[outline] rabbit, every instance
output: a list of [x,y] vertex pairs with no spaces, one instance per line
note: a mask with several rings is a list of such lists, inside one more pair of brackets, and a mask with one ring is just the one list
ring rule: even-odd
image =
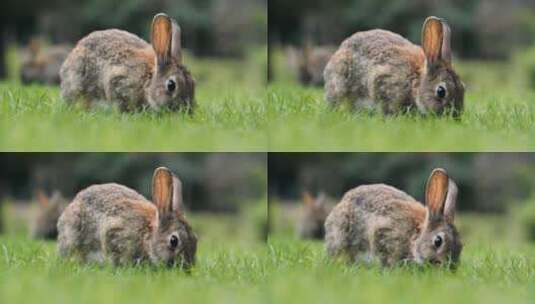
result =
[[326,233],[325,242],[328,255],[332,257],[347,257],[350,262],[372,264],[377,262],[384,267],[388,267],[400,264],[433,265],[442,265],[453,269],[457,267],[463,246],[459,233],[454,224],[455,210],[458,189],[454,181],[450,179],[444,169],[434,169],[427,182],[425,197],[426,207],[409,195],[393,187],[383,184],[363,185],[347,192],[339,203],[332,211],[326,219],[325,227]]
[[324,87],[323,71],[327,63],[336,50],[335,47],[325,45],[323,46],[314,46],[308,41],[303,48],[288,47],[285,51],[287,63],[292,69],[296,71],[297,80],[303,85],[307,86]]
[[323,240],[325,232],[324,227],[325,220],[332,208],[332,206],[327,202],[327,198],[324,193],[320,193],[317,197],[313,197],[309,192],[303,192],[303,203],[300,211],[300,215],[297,230],[299,238],[304,239],[310,239]]
[[61,257],[77,257],[83,262],[102,264],[110,263],[116,266],[133,265],[148,263],[155,265],[178,266],[188,271],[194,263],[197,245],[197,238],[190,225],[184,217],[182,199],[182,183],[168,168],[160,167],[155,170],[152,181],[152,202],[128,187],[114,183],[93,185],[79,192],[63,213],[58,222],[58,251]]
[[48,85],[60,85],[60,78],[59,73],[61,66],[67,57],[72,47],[61,44],[43,48],[41,42],[37,39],[32,39],[29,44],[27,53],[21,64],[20,74],[21,82],[24,84],[38,83]]
[[58,219],[68,204],[67,200],[59,191],[55,191],[50,198],[41,190],[36,190],[36,197],[40,207],[34,220],[31,235],[32,238],[37,239],[56,240],[58,234],[57,227]]
[[191,114],[195,105],[194,96],[194,80],[182,61],[181,31],[176,21],[163,13],[157,15],[153,18],[151,36],[152,46],[137,36],[128,32],[116,29],[100,31],[95,31],[79,41],[64,63],[60,70],[61,82],[61,97],[68,102],[73,102],[79,100],[85,101],[87,106],[99,101],[104,100],[110,103],[116,103],[123,112],[150,109],[157,111],[164,109],[174,111],[183,110]]
[[438,115],[449,114],[458,119],[463,111],[465,87],[452,65],[451,32],[449,25],[442,19],[435,17],[428,17],[423,24],[422,35],[422,47],[413,44],[398,34],[379,29],[356,33],[344,41],[329,61],[324,71],[325,85],[325,98],[330,105],[335,106],[347,100],[356,110],[365,108],[382,111],[386,115],[406,112],[413,109],[421,113]]

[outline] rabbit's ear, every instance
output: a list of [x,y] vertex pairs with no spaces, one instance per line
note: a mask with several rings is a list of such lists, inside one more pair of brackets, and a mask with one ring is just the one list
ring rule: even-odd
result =
[[441,53],[442,59],[443,60],[449,63],[451,63],[452,59],[451,42],[451,29],[449,25],[443,20],[442,19],[443,35],[443,40]]
[[427,207],[432,218],[442,217],[443,213],[448,191],[449,178],[445,170],[440,168],[432,171],[432,172],[427,182],[425,198]]
[[304,191],[302,194],[302,199],[305,206],[310,206],[310,207],[314,205],[314,201],[315,201],[313,197],[312,196],[309,191]]
[[172,37],[171,54],[177,61],[178,63],[182,63],[182,55],[181,34],[181,29],[177,22],[173,19],[171,17],[172,23]]
[[178,212],[182,214],[184,213],[183,196],[182,183],[178,177],[172,173],[173,183],[172,203],[172,207],[173,211]]
[[47,195],[46,195],[42,189],[38,189],[35,194],[38,202],[39,202],[42,207],[47,207],[49,203],[49,199]]
[[153,202],[157,207],[159,211],[163,213],[167,212],[172,211],[172,203],[174,187],[173,182],[173,176],[170,170],[164,167],[160,167],[155,170],[153,177],[152,184],[152,198]]
[[159,66],[164,66],[168,64],[170,60],[171,56],[172,41],[173,27],[171,18],[165,14],[161,13],[155,16],[153,20],[152,27],[151,40],[152,46],[156,55],[157,62]]
[[456,207],[458,188],[456,184],[453,180],[449,179],[448,184],[448,191],[445,204],[444,206],[444,210],[443,214],[445,219],[447,223],[453,224],[454,222]]
[[439,60],[451,61],[451,50],[450,45],[451,35],[451,31],[449,27],[442,19],[435,17],[428,17],[425,21],[422,30],[422,45],[429,67]]
[[153,202],[157,207],[159,211],[163,213],[172,211],[175,212],[183,213],[182,184],[180,180],[167,168],[163,167],[159,167],[154,171],[152,186],[152,196]]
[[35,37],[32,37],[29,43],[28,49],[29,48],[31,56],[34,58],[38,55],[41,49],[41,42],[39,38]]

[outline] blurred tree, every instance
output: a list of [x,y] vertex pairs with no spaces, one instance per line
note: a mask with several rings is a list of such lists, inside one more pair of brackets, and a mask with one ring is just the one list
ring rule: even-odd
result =
[[80,0],[75,2],[67,0],[39,1],[25,0],[19,1],[10,0],[0,3],[3,15],[10,16],[0,21],[0,28],[5,28],[8,24],[10,31],[17,31],[13,37],[24,44],[31,35],[42,35],[54,42],[75,42],[92,31],[110,28],[121,28],[137,34],[148,40],[152,18],[156,13],[164,12],[175,18],[181,26],[183,33],[183,45],[198,55],[215,55],[238,56],[243,55],[247,47],[257,44],[265,44],[265,37],[267,30],[267,0],[102,0]]
[[43,188],[50,192],[57,189],[62,191],[66,196],[71,197],[81,190],[93,184],[115,182],[123,184],[137,190],[150,199],[150,188],[153,170],[160,166],[166,166],[173,170],[183,182],[185,203],[189,208],[197,210],[228,211],[236,211],[241,205],[249,200],[257,200],[265,196],[266,186],[266,154],[228,153],[82,153],[50,153],[41,154],[8,153],[0,155],[0,189],[0,196],[10,196],[22,199],[31,199],[35,188]]
[[499,154],[487,153],[321,153],[289,154],[287,153],[270,154],[269,165],[269,189],[270,197],[279,197],[285,199],[298,199],[302,191],[307,190],[317,193],[323,191],[339,199],[347,191],[362,184],[379,183],[386,183],[403,190],[420,200],[424,198],[425,184],[431,170],[437,167],[444,167],[458,184],[461,197],[459,205],[460,210],[472,210],[484,212],[502,212],[506,210],[509,203],[529,196],[535,183],[535,155],[508,153]]
[[243,56],[249,46],[264,45],[267,32],[267,0],[81,0],[77,1],[61,0],[38,1],[34,0],[5,0],[0,3],[0,79],[6,78],[6,48],[11,41],[26,44],[31,36],[38,35],[45,37],[53,43],[74,43],[92,31],[110,28],[121,28],[137,34],[148,40],[152,18],[156,13],[165,12],[177,19],[182,28],[184,47],[190,49],[198,56]]
[[317,44],[338,44],[355,32],[377,28],[387,29],[403,35],[416,43],[420,43],[421,25],[427,16],[434,15],[445,18],[452,25],[454,51],[463,57],[506,58],[512,50],[511,45],[523,44],[533,42],[533,37],[524,36],[527,20],[535,20],[535,0],[502,1],[498,0],[380,0],[317,0],[309,1],[299,0],[295,1],[271,0],[269,7],[269,29],[270,41],[279,42],[283,44],[302,44],[306,37],[312,37]]

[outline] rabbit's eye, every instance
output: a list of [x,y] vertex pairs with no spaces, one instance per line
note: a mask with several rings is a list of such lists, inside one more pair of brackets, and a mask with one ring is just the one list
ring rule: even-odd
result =
[[168,79],[166,84],[167,88],[167,89],[169,92],[173,92],[176,88],[176,84],[174,80],[170,79]]
[[170,238],[169,242],[170,246],[171,249],[175,249],[178,245],[179,241],[178,237],[176,235],[172,235]]
[[434,246],[438,249],[443,243],[443,240],[441,236],[439,235],[435,236],[435,237],[433,241]]
[[436,90],[436,93],[437,97],[442,98],[446,97],[446,94],[447,92],[445,87],[441,85],[439,85]]

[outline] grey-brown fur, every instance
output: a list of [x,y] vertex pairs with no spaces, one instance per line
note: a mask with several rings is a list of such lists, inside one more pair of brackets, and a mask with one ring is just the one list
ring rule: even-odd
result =
[[[86,262],[92,262],[101,263],[110,262],[116,265],[136,264],[148,261],[156,265],[179,265],[187,269],[194,264],[197,239],[190,226],[183,216],[182,211],[176,209],[179,205],[175,201],[175,195],[181,195],[181,186],[174,187],[173,202],[169,202],[163,206],[157,206],[135,191],[119,184],[104,184],[91,186],[78,193],[72,202],[65,210],[59,220],[58,225],[59,234],[58,241],[58,249],[61,256],[75,256]],[[178,246],[174,248],[170,247],[170,239],[175,236],[179,239]],[[158,168],[155,172],[168,169]],[[153,199],[156,191],[153,185]]]
[[[356,33],[344,41],[328,63],[324,71],[326,100],[333,105],[337,105],[347,101],[354,107],[358,109],[366,108],[377,109],[386,114],[390,114],[404,112],[410,109],[416,109],[422,113],[431,113],[442,114],[450,111],[455,117],[462,112],[464,100],[464,86],[451,65],[450,32],[449,26],[443,20],[433,17],[429,17],[424,24],[424,29],[431,24],[441,24],[443,38],[440,44],[434,43],[434,47],[443,48],[439,51],[442,55],[438,58],[427,56],[431,53],[414,44],[397,34],[383,30],[373,30]],[[441,98],[438,92],[439,85],[446,89],[446,96]],[[424,34],[422,40],[428,39]]]
[[[174,20],[163,14],[158,14],[154,20],[165,18],[173,28],[173,32],[165,34],[173,36],[168,38],[173,40],[166,50],[156,53],[153,42],[152,46],[137,36],[126,31],[114,29],[93,32],[81,40],[69,55],[61,69],[61,94],[63,99],[70,102],[81,100],[89,104],[102,101],[117,103],[120,109],[125,111],[149,108],[157,110],[163,108],[174,110],[181,110],[192,111],[194,107],[194,81],[189,71],[182,63],[182,57],[180,43],[180,29]],[[175,83],[175,89],[169,91],[167,84],[170,80]]]
[[21,82],[24,84],[36,83],[50,85],[60,85],[60,69],[64,61],[67,57],[72,48],[72,47],[65,45],[56,45],[44,48],[42,48],[40,42],[36,41],[32,41],[29,47],[26,55],[22,62],[20,72]]
[[303,195],[303,203],[300,210],[299,218],[297,228],[297,232],[300,239],[310,239],[323,240],[325,235],[325,230],[324,228],[325,220],[329,214],[333,207],[328,200],[324,193],[320,193],[317,197],[313,197],[307,191]]
[[68,204],[68,202],[58,190],[49,198],[40,198],[40,200],[47,200],[41,202],[39,209],[33,223],[31,233],[32,238],[37,239],[55,240],[58,234],[57,225],[58,220],[63,211]]
[[[325,227],[326,233],[326,248],[329,255],[335,257],[346,257],[349,261],[370,263],[377,262],[384,266],[391,266],[406,262],[441,264],[447,264],[454,266],[458,263],[462,246],[459,235],[453,223],[453,218],[456,196],[456,187],[453,181],[449,180],[448,197],[442,204],[443,211],[437,211],[429,206],[425,207],[409,195],[393,187],[384,184],[364,185],[348,191],[326,219]],[[434,247],[434,241],[438,234],[444,241],[439,249]],[[434,170],[432,176],[437,172],[446,172]]]
[[303,48],[301,56],[299,58],[299,80],[302,84],[306,85],[315,86],[323,86],[324,84],[323,72],[329,60],[336,50],[336,47],[326,46],[317,46],[315,47],[308,45]]

